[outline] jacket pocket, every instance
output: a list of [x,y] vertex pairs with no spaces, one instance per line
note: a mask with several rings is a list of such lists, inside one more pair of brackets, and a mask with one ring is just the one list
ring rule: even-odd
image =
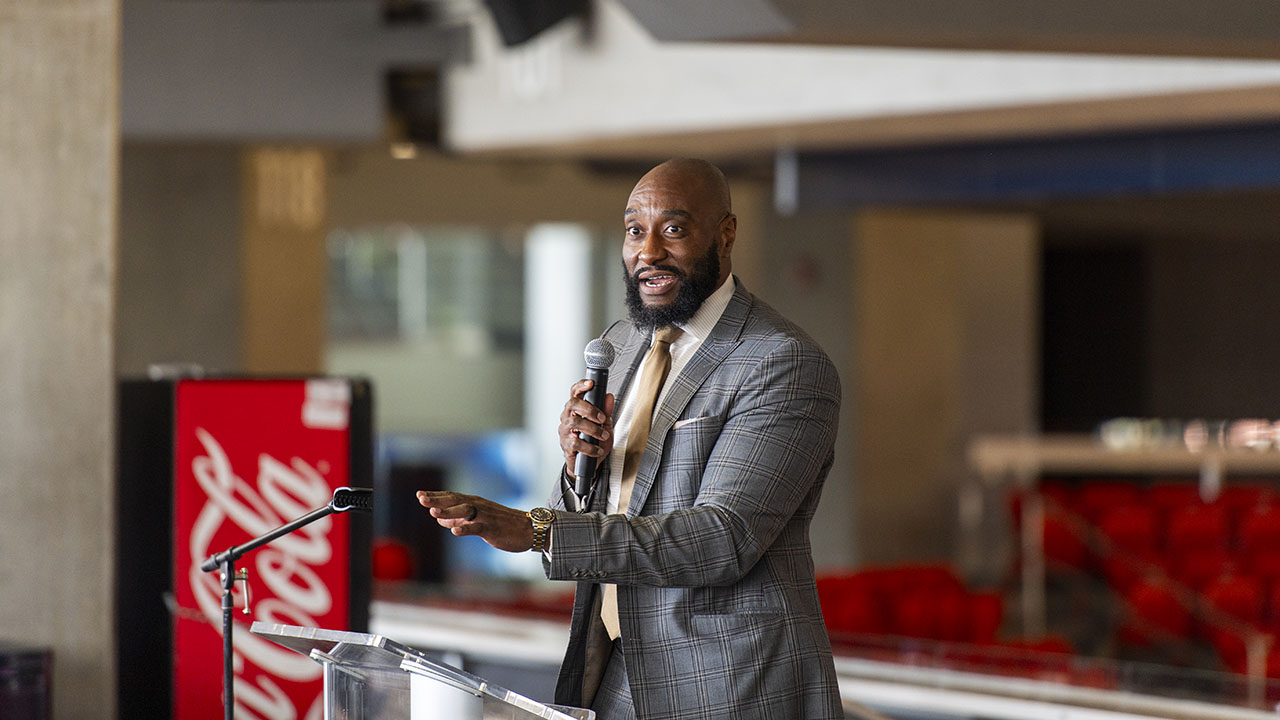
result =
[[763,609],[720,614],[700,614],[692,616],[692,627],[697,637],[697,645],[702,654],[704,673],[696,679],[709,704],[714,707],[747,709],[757,705],[761,696],[786,696],[799,692],[802,682],[796,660],[798,654],[790,641],[786,618],[780,610]]

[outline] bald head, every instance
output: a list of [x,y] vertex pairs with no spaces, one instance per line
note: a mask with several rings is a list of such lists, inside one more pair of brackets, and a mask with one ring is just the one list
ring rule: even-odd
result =
[[705,201],[708,212],[713,212],[717,221],[732,212],[731,196],[728,182],[720,169],[708,161],[702,159],[681,157],[670,159],[656,166],[643,176],[637,184],[637,189],[646,184],[679,187],[687,193],[696,194],[698,200]]

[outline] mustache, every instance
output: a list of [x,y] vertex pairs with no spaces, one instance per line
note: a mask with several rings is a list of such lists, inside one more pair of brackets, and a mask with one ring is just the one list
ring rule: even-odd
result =
[[683,281],[687,280],[686,274],[676,267],[668,265],[653,265],[655,266],[639,267],[631,275],[632,281],[637,284],[641,282],[640,275],[645,272],[660,271],[668,273],[674,276],[679,280]]

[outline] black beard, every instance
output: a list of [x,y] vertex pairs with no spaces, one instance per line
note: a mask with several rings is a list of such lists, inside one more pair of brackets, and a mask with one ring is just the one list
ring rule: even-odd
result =
[[680,282],[680,288],[674,301],[667,305],[657,306],[646,306],[642,301],[639,289],[639,270],[634,274],[628,273],[624,264],[623,270],[626,289],[625,301],[631,321],[639,328],[651,331],[657,328],[684,323],[691,319],[704,302],[718,287],[720,265],[716,246],[713,242],[708,253],[697,261],[691,274],[687,275],[672,266],[657,265],[647,269],[661,270],[673,274]]

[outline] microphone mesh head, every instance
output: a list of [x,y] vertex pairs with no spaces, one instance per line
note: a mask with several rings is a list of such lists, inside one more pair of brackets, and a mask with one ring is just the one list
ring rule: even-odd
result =
[[599,370],[609,368],[616,356],[616,351],[612,343],[602,338],[590,340],[584,351],[584,357],[587,367]]

